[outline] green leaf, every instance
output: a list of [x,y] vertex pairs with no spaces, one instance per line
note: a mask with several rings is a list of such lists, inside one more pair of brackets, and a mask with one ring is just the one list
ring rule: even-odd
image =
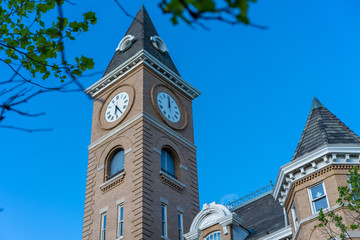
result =
[[5,61],[4,59],[5,63],[10,64],[12,62],[11,59],[5,59]]

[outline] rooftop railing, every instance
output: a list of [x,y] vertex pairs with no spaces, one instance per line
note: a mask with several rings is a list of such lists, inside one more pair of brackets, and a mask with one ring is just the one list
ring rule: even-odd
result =
[[235,201],[224,204],[228,209],[231,209],[236,207],[244,203],[261,195],[272,190],[274,188],[274,184],[273,186],[272,181],[270,181],[270,184],[264,187],[241,198]]

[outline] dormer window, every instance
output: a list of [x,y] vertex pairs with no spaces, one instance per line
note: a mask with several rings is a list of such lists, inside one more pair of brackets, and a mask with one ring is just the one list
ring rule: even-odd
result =
[[159,51],[163,53],[166,52],[168,52],[168,50],[163,40],[158,36],[152,36],[151,38],[150,36],[150,41],[151,41],[153,46]]
[[117,48],[116,47],[116,51],[121,50],[119,51],[124,52],[129,49],[135,40],[135,37],[132,35],[126,35],[120,42]]
[[175,173],[175,166],[174,159],[171,153],[167,150],[163,149],[161,152],[161,170],[175,178],[176,178]]
[[119,149],[115,151],[110,158],[108,172],[108,178],[110,178],[120,173],[124,170],[124,151],[123,149]]

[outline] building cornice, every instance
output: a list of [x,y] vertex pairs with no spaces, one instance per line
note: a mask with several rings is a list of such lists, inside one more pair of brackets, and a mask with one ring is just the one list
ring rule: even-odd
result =
[[293,183],[331,165],[336,165],[340,164],[345,165],[349,165],[360,164],[360,145],[349,145],[327,145],[320,149],[312,152],[304,156],[281,167],[275,184],[273,195],[275,199],[279,201],[283,205],[286,201],[287,197]]
[[150,115],[144,112],[140,112],[140,113],[136,115],[127,121],[121,124],[117,127],[111,131],[89,145],[88,148],[90,150],[101,144],[107,139],[115,135],[116,134],[141,118],[144,118],[154,124],[154,125],[167,132],[171,134],[170,135],[178,140],[188,147],[193,150],[196,150],[196,146],[190,141],[179,134],[178,133],[157,120]]
[[98,81],[86,89],[84,92],[93,98],[103,91],[108,86],[114,82],[114,81],[122,78],[132,71],[130,70],[135,68],[141,64],[145,64],[167,80],[171,84],[177,88],[186,95],[192,100],[199,96],[200,92],[194,87],[188,83],[177,74],[171,70],[166,66],[145,50],[143,49],[137,53],[122,64],[106,75],[104,76]]

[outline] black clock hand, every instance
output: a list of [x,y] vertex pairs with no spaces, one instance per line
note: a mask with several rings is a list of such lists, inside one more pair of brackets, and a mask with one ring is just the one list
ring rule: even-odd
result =
[[[122,112],[118,106],[115,106],[115,108],[116,110],[114,111],[119,110],[119,111],[122,115]],[[115,111],[115,113],[116,113],[116,112]]]
[[171,112],[171,110],[170,99],[168,95],[168,104],[169,112]]

